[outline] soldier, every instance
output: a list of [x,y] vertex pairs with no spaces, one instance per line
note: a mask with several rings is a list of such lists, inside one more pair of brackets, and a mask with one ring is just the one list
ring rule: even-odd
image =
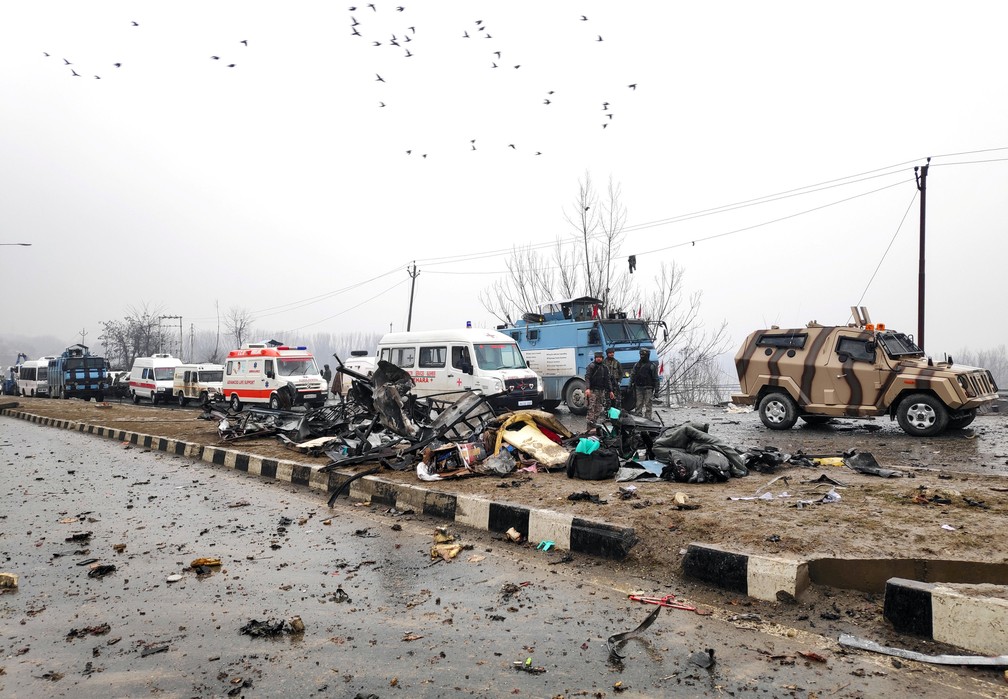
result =
[[615,350],[611,347],[606,349],[606,356],[603,362],[609,371],[612,382],[612,392],[614,397],[606,401],[605,408],[609,408],[614,406],[619,407],[617,398],[620,394],[620,382],[622,375],[622,367],[619,361],[615,359],[614,354]]
[[596,351],[594,360],[587,368],[585,377],[586,385],[585,395],[588,400],[587,423],[589,427],[595,423],[601,413],[605,403],[607,393],[610,400],[614,397],[612,386],[612,378],[607,367],[603,362],[603,355],[602,351]]
[[648,420],[652,419],[652,401],[658,390],[659,382],[656,369],[649,359],[649,349],[640,349],[640,360],[636,363],[631,371],[630,381],[635,393],[636,400],[634,412]]

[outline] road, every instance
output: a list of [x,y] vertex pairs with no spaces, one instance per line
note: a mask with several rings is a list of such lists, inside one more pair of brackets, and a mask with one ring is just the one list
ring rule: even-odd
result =
[[[2,636],[0,686],[4,696],[337,696],[613,696],[620,681],[623,696],[995,696],[1004,685],[996,674],[942,669],[866,654],[842,654],[831,639],[787,628],[728,620],[745,608],[709,608],[713,617],[666,608],[642,637],[626,642],[623,662],[611,661],[604,641],[609,635],[635,628],[652,609],[625,599],[631,589],[659,592],[643,580],[621,578],[608,563],[584,558],[560,564],[561,554],[536,551],[465,528],[454,532],[467,548],[450,562],[430,560],[436,520],[341,502],[331,511],[319,495],[211,465],[0,417],[0,458],[5,475],[0,507],[2,571],[19,575],[19,589],[0,596]],[[305,632],[256,639],[240,632],[250,620],[288,620],[298,615]],[[715,649],[717,662],[711,671],[689,663],[690,654],[708,647]],[[198,557],[220,557],[222,565],[199,574],[187,566]],[[115,565],[115,570],[102,577],[89,577],[90,565]],[[544,673],[518,672],[512,663],[528,659]],[[804,659],[799,652],[819,653],[826,663]],[[87,541],[67,541],[90,531]]]

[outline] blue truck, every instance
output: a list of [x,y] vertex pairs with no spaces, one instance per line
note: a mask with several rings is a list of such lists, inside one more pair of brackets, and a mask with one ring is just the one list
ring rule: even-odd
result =
[[94,398],[101,403],[110,386],[108,371],[109,367],[108,361],[103,357],[90,354],[88,346],[77,344],[67,348],[59,357],[49,360],[49,395],[54,398],[69,398],[74,397],[86,400]]
[[591,297],[574,298],[541,305],[539,313],[525,313],[519,321],[499,326],[499,331],[512,337],[518,344],[530,367],[542,378],[544,385],[544,409],[553,409],[563,402],[573,414],[584,415],[587,411],[584,376],[588,365],[593,360],[595,352],[612,348],[623,370],[621,376],[621,405],[632,408],[633,397],[629,384],[630,370],[640,358],[640,349],[650,349],[652,361],[657,364],[651,323],[643,319],[628,318],[626,313],[602,310],[602,301]]

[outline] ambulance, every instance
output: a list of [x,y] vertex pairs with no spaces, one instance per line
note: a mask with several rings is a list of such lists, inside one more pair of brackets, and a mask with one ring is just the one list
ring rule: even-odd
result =
[[160,353],[147,357],[139,357],[134,360],[131,370],[129,382],[131,398],[136,405],[143,399],[149,400],[155,405],[164,400],[173,398],[173,387],[175,368],[182,364],[181,360],[166,353]]
[[190,399],[197,399],[201,405],[219,397],[222,385],[224,366],[219,364],[182,364],[175,369],[173,390],[180,406],[185,407]]
[[221,393],[235,411],[240,411],[243,404],[265,404],[274,409],[279,409],[281,404],[277,391],[281,386],[290,385],[295,389],[295,404],[303,404],[312,407],[321,407],[326,401],[328,389],[311,353],[305,346],[274,346],[264,343],[248,343],[243,348],[231,351],[225,362]]
[[543,400],[543,384],[539,376],[530,369],[514,338],[492,330],[468,327],[463,329],[387,333],[379,342],[377,359],[390,362],[406,370],[413,378],[415,385],[411,393],[418,396],[436,395],[446,400],[452,400],[469,391],[490,395],[506,393],[490,401],[496,409],[541,408]]

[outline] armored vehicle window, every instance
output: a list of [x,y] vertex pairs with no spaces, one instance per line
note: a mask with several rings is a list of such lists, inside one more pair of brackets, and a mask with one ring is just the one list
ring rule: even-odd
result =
[[[527,330],[527,339],[530,341],[537,341],[539,338],[540,331],[537,329],[533,330]],[[516,341],[520,338],[517,337],[513,337]]]
[[889,331],[889,332],[878,333],[876,337],[890,357],[896,358],[906,356],[924,356],[924,352],[906,335],[902,333]]
[[422,368],[443,368],[446,362],[447,350],[447,346],[435,347],[425,347],[421,346],[419,352],[419,362],[418,366]]
[[873,347],[869,350],[869,342],[862,339],[847,337],[842,337],[838,340],[836,351],[839,356],[846,355],[855,361],[875,362],[875,352]]
[[620,342],[628,340],[626,328],[622,322],[602,322],[601,324],[606,336],[610,342]]
[[797,334],[775,335],[764,334],[759,337],[756,342],[757,346],[765,347],[790,348],[802,349],[807,341],[807,334]]
[[636,341],[648,341],[652,340],[645,322],[628,322],[626,324],[627,332],[630,339]]

